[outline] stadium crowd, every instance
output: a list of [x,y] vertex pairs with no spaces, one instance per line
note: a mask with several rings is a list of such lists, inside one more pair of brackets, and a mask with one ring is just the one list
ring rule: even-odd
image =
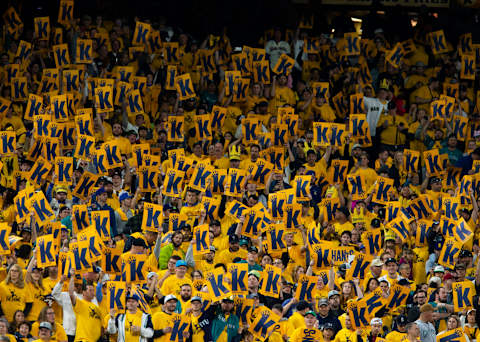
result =
[[470,32],[451,38],[448,27],[434,29],[419,18],[410,39],[402,40],[379,27],[370,35],[358,31],[314,33],[314,17],[304,17],[294,29],[276,27],[260,33],[257,46],[232,46],[226,29],[220,34],[197,37],[153,18],[135,18],[135,22],[87,15],[75,18],[73,0],[59,0],[58,17],[37,17],[27,25],[20,9],[10,6],[4,14],[3,36],[0,42],[0,259],[0,342],[59,341],[251,342],[256,340],[278,342],[476,341],[479,333],[478,290],[480,283],[479,243],[480,149],[480,96],[476,72],[480,51]]

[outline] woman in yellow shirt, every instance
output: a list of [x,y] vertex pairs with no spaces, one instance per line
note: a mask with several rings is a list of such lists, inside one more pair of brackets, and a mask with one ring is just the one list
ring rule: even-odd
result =
[[5,280],[0,283],[0,307],[8,321],[12,323],[14,314],[18,310],[23,311],[27,316],[33,305],[33,296],[25,284],[22,270],[18,264],[14,264],[10,269]]
[[33,321],[37,320],[38,316],[41,311],[46,305],[44,299],[46,295],[50,293],[43,285],[42,276],[42,269],[37,267],[36,266],[36,260],[35,255],[31,260],[28,266],[27,271],[25,278],[26,286],[28,290],[33,296],[33,303],[32,308],[29,313],[26,320],[29,321]]

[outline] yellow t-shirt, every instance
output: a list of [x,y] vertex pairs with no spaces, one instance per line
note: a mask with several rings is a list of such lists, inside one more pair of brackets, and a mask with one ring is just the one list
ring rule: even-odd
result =
[[28,321],[36,321],[40,312],[46,305],[44,301],[44,297],[50,293],[46,287],[43,289],[36,287],[31,283],[29,283],[25,285],[27,287],[29,292],[32,294],[34,299],[32,308],[28,315],[26,319]]
[[323,336],[320,330],[315,328],[311,329],[307,329],[306,327],[302,327],[297,329],[293,332],[293,333],[290,338],[290,342],[302,342],[315,341],[319,341],[323,340]]
[[237,256],[238,257],[242,259],[246,259],[248,252],[244,249],[240,248],[237,252],[232,252],[228,249],[222,251],[215,255],[215,263],[221,263],[227,266],[229,263],[233,263],[233,258],[234,260]]
[[137,335],[133,335],[131,329],[132,326],[141,326],[142,320],[142,311],[138,310],[135,314],[132,314],[127,311],[125,315],[125,342],[138,342],[139,338],[139,336]]
[[201,316],[196,317],[192,314],[190,316],[192,327],[192,342],[204,342],[204,332],[202,328],[200,326],[198,320],[200,317]]
[[182,279],[180,279],[175,275],[167,278],[162,285],[161,289],[160,289],[163,295],[173,294],[177,297],[179,296],[180,292],[180,288],[182,285],[187,284],[192,285],[192,284],[191,280],[186,277]]
[[[163,329],[167,327],[173,327],[173,323],[172,316],[162,311],[154,314],[152,318],[152,322],[154,330],[158,330]],[[165,342],[169,341],[171,333],[167,333],[158,338],[154,339],[155,342]]]
[[356,342],[357,340],[357,335],[356,331],[353,331],[349,329],[343,328],[337,333],[335,337],[334,342]]
[[77,298],[73,309],[76,316],[76,330],[75,341],[96,341],[100,338],[101,334],[102,322],[101,313],[99,307],[93,303],[88,301]]
[[387,342],[398,342],[402,341],[403,338],[406,337],[406,333],[402,333],[397,331],[392,331],[385,338]]
[[398,126],[402,124],[406,128],[408,127],[408,123],[404,116],[396,115],[395,116],[387,114],[388,115],[381,115],[377,125],[377,127],[381,127],[384,123],[384,122],[388,122],[389,125],[380,133],[381,143],[389,145],[401,145],[405,144],[406,140],[406,135],[399,131]]
[[295,312],[288,318],[287,325],[287,335],[290,336],[294,333],[297,329],[305,327],[305,321],[304,316],[302,316],[299,312]]
[[27,286],[24,286],[24,288],[19,288],[11,283],[7,284],[6,281],[0,282],[0,304],[5,316],[9,322],[12,322],[14,314],[17,310],[24,311],[26,303],[31,303],[34,301],[33,294],[29,290]]
[[352,223],[349,221],[347,221],[343,224],[337,223],[339,222],[334,223],[335,232],[340,236],[344,231],[352,231],[354,227]]

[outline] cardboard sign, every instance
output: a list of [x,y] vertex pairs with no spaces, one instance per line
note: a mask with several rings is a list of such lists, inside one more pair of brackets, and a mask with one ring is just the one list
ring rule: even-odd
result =
[[34,20],[34,27],[35,37],[40,40],[49,40],[50,32],[50,18],[48,17],[35,17]]
[[141,97],[140,91],[137,89],[133,89],[127,95],[127,112],[129,116],[135,116],[138,114],[144,114],[144,110],[143,103]]
[[168,141],[175,142],[183,142],[185,138],[184,135],[184,117],[178,116],[169,116],[167,119],[167,137]]
[[438,30],[440,31],[435,31],[430,33],[430,40],[432,52],[436,55],[448,52],[448,48],[447,44],[443,30]]
[[142,230],[150,230],[154,229],[156,232],[161,227],[163,219],[163,208],[161,205],[150,203],[144,203],[144,209],[142,221]]
[[460,78],[463,79],[471,80],[475,80],[475,72],[476,68],[475,57],[474,55],[469,55],[465,54],[461,56],[461,63]]
[[45,196],[42,191],[38,191],[34,195],[27,199],[26,205],[27,209],[34,212],[34,217],[35,215],[36,222],[40,227],[51,221],[51,220],[55,218],[55,213],[52,209]]
[[146,282],[146,268],[145,264],[147,260],[147,254],[129,254],[123,254],[121,258],[122,266],[122,279],[128,283],[139,284]]
[[72,195],[80,198],[85,200],[86,199],[91,195],[94,189],[94,185],[97,183],[99,176],[86,171],[85,170],[81,177],[76,186],[72,192]]
[[74,1],[72,0],[61,0],[60,2],[57,21],[60,25],[61,24],[67,28],[67,29],[70,28],[73,18]]
[[344,33],[345,46],[345,50],[341,52],[343,53],[347,56],[358,56],[360,53],[360,39],[359,35],[355,32],[350,32],[352,33]]
[[90,39],[77,39],[76,52],[76,63],[89,64],[93,63],[93,41]]
[[56,68],[62,68],[66,67],[71,64],[68,49],[68,45],[66,44],[58,44],[60,45],[55,45],[52,47]]
[[11,228],[7,222],[1,222],[0,225],[0,255],[9,255],[11,254],[9,237],[11,230]]
[[148,39],[152,29],[150,24],[144,23],[137,21],[136,24],[135,29],[132,40],[132,45],[135,46],[146,46],[148,41]]
[[202,255],[206,254],[210,252],[210,245],[211,243],[209,235],[209,226],[208,224],[204,224],[199,226],[194,227],[193,236],[194,234],[195,242],[193,250],[194,256],[197,255]]
[[235,197],[242,197],[245,189],[246,182],[247,176],[247,171],[240,169],[229,168],[226,180],[225,191],[225,195]]
[[12,131],[0,131],[0,155],[5,157],[14,155],[17,147],[16,144],[16,132]]
[[11,79],[11,94],[12,100],[17,101],[26,101],[28,97],[28,93],[27,78],[25,77],[16,77]]
[[175,87],[179,95],[179,99],[182,101],[192,98],[196,97],[194,86],[191,77],[189,73],[181,75],[180,75],[175,78]]
[[212,301],[218,301],[231,295],[230,287],[225,280],[225,276],[224,272],[222,268],[215,268],[212,270],[208,270],[205,274],[206,283],[209,295]]
[[354,301],[349,301],[347,304],[347,310],[353,329],[365,328],[370,326],[370,322],[371,318],[370,314],[368,313],[367,306],[365,299]]
[[248,264],[244,263],[231,263],[227,265],[227,270],[229,274],[231,279],[231,283],[230,285],[231,289],[231,293],[235,295],[241,295],[246,296],[248,293]]
[[165,177],[162,193],[167,196],[178,198],[180,198],[183,188],[182,183],[185,176],[185,172],[174,169],[169,169]]
[[283,53],[279,58],[276,64],[272,69],[273,72],[279,75],[283,75],[288,76],[292,70],[295,63],[295,60],[287,55]]
[[57,177],[57,182],[61,184],[68,184],[68,185],[72,184],[73,176],[73,171],[74,167],[73,162],[73,157],[63,157],[57,156],[54,161],[54,165],[55,169],[54,170],[55,174]]
[[88,211],[87,205],[73,205],[72,210],[72,225],[73,231],[76,235],[77,234],[85,229],[90,226],[90,219]]
[[440,162],[439,154],[439,150],[437,149],[433,149],[431,150],[425,151],[424,150],[423,155],[425,162],[425,166],[430,176],[439,175],[441,175],[443,168]]
[[43,268],[57,265],[54,238],[52,234],[47,234],[49,235],[44,235],[37,238],[36,258],[37,262],[37,267]]
[[473,307],[473,297],[475,293],[475,287],[471,281],[465,281],[461,282],[452,282],[453,296],[453,300],[454,308],[455,312],[460,312],[474,308]]
[[312,297],[312,292],[315,286],[317,281],[317,277],[314,276],[300,275],[298,282],[298,284],[294,297],[299,301],[306,301],[308,302],[312,300],[313,296]]
[[120,275],[122,272],[121,256],[122,252],[114,248],[104,247],[101,263],[101,267],[104,272],[111,275]]
[[262,280],[262,285],[258,293],[270,297],[279,298],[280,293],[281,289],[281,282],[282,272],[281,268],[270,265],[266,265],[265,269],[263,270],[261,278]]
[[273,313],[270,309],[265,306],[261,306],[256,309],[252,315],[255,319],[253,321],[250,325],[248,329],[252,334],[256,338],[261,341],[264,341],[270,336],[271,332],[278,328],[278,322],[280,321],[281,317]]
[[117,313],[121,313],[125,312],[126,308],[126,300],[127,290],[125,282],[117,281],[106,281],[107,295],[107,301],[109,309],[115,309]]

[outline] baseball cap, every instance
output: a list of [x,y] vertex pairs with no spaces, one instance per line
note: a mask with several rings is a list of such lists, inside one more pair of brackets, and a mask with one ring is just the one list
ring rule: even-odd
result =
[[261,275],[260,277],[260,272],[255,270],[251,270],[253,271],[248,272],[248,276],[252,275],[256,277],[258,279],[260,279]]
[[334,327],[332,323],[330,322],[326,322],[323,326],[322,328],[323,330],[328,329],[334,330]]
[[320,298],[318,304],[319,306],[326,305],[328,306],[328,299],[326,298]]
[[202,298],[198,296],[193,296],[190,301],[191,302],[195,301],[199,301],[202,302]]
[[258,248],[255,246],[251,246],[248,248],[248,252],[258,253]]
[[234,235],[230,235],[229,238],[229,243],[238,243],[239,241],[239,237],[237,235],[233,234]]
[[225,302],[227,301],[232,302],[234,301],[234,297],[232,296],[228,296],[230,297],[223,298],[223,300],[221,301]]
[[352,148],[352,150],[357,149],[355,148],[360,148],[361,150],[362,146],[359,144],[354,144]]
[[432,185],[434,183],[440,183],[441,181],[442,180],[438,177],[433,177],[431,180]]
[[178,260],[176,263],[175,267],[179,267],[183,266],[188,267],[187,263],[185,262],[187,261],[182,260]]
[[138,295],[136,294],[131,294],[127,296],[126,299],[127,300],[131,299],[134,300],[139,301],[140,299]]
[[380,267],[384,265],[383,261],[379,258],[374,258],[376,259],[372,260],[371,265],[374,266]]
[[154,272],[149,272],[147,276],[147,279],[149,279],[155,276],[157,274]]
[[436,272],[439,272],[444,273],[445,271],[444,267],[440,265],[436,265],[438,266],[435,266],[434,270],[434,274]]
[[397,262],[395,258],[388,258],[385,263],[387,266],[388,264],[393,262],[393,263],[397,264]]
[[448,279],[453,279],[453,275],[450,273],[446,273],[443,278],[443,281],[450,280]]
[[406,316],[404,315],[398,315],[396,319],[396,323],[399,325],[406,325],[408,322],[408,320]]
[[171,294],[170,294],[164,297],[164,303],[166,303],[171,300],[173,300],[178,301],[178,300],[175,295]]
[[216,252],[216,249],[213,245],[209,247],[210,249],[210,251],[215,252]]
[[314,315],[312,316],[317,317],[316,313],[314,311],[310,310],[311,311],[307,311],[304,316],[310,315]]
[[370,324],[371,325],[383,325],[383,323],[382,319],[378,317],[375,317],[371,319]]
[[134,238],[132,242],[133,247],[134,246],[137,246],[146,248],[147,247],[145,242],[144,239],[140,238]]
[[126,192],[122,192],[119,197],[119,201],[122,202],[124,200],[131,198],[131,197],[128,192],[124,191]]
[[254,293],[247,295],[246,299],[247,298],[248,299],[252,299],[259,298],[259,297],[258,293]]
[[41,322],[39,325],[39,329],[43,329],[41,328],[47,329],[51,331],[52,330],[52,326],[51,323],[44,321],[45,322]]
[[338,291],[334,290],[330,291],[328,293],[328,299],[329,299],[334,296],[336,295],[340,295],[340,293]]

